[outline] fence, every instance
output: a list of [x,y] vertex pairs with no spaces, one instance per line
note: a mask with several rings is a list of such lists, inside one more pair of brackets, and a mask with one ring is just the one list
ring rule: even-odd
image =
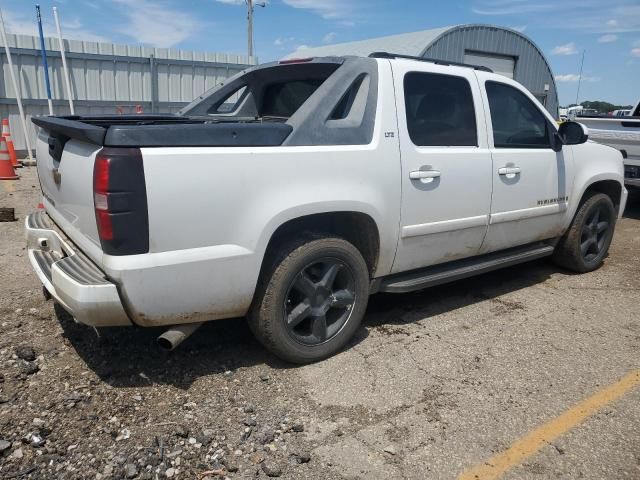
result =
[[[256,59],[245,56],[197,52],[160,48],[71,40],[64,40],[75,110],[77,115],[87,115],[173,112],[177,111],[203,92],[254,63]],[[8,40],[23,102],[30,127],[30,134],[35,146],[35,131],[30,121],[31,116],[48,115],[47,97],[44,85],[42,61],[38,37],[23,35],[8,35]],[[18,150],[26,150],[5,52],[2,44],[0,63],[2,70],[0,86],[0,117],[9,119],[13,138]],[[55,116],[70,114],[64,83],[64,74],[57,39],[45,38]]]

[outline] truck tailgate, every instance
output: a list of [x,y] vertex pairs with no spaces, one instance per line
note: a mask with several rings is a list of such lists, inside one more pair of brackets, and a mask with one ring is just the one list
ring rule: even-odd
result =
[[93,192],[93,171],[96,154],[103,147],[71,138],[66,142],[58,136],[50,134],[47,130],[40,127],[36,146],[37,160],[37,169],[43,194],[45,199],[45,208],[53,220],[62,228],[69,238],[95,262],[99,264],[102,259],[102,254],[95,216]]

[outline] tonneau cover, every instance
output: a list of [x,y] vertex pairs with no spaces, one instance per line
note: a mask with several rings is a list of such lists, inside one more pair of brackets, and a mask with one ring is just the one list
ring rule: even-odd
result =
[[105,138],[104,146],[121,147],[157,147],[180,146],[188,147],[209,146],[233,147],[268,146],[279,146],[286,139],[293,129],[291,125],[280,123],[214,123],[212,124],[185,124],[135,125],[118,125],[110,127]]
[[217,146],[221,147],[276,146],[281,145],[294,128],[289,124],[273,122],[227,122],[219,122],[190,119],[186,117],[140,116],[137,120],[131,117],[121,118],[111,117],[72,117],[77,119],[54,117],[40,117],[32,119],[33,123],[52,134],[101,146],[122,147],[194,147]]

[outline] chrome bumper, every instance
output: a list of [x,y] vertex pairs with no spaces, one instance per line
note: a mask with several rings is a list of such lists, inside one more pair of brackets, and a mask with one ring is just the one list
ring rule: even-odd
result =
[[40,280],[50,293],[78,322],[95,327],[116,326],[130,326],[131,322],[123,307],[115,284],[109,281],[101,271],[83,254],[70,243],[43,210],[28,216],[25,221],[25,227],[29,260]]

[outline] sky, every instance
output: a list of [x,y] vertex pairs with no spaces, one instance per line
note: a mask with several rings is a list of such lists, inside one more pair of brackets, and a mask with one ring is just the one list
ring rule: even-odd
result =
[[[557,82],[561,106],[575,102],[582,55],[585,51],[584,71],[579,100],[602,100],[617,104],[636,104],[640,98],[640,0],[294,0],[267,0],[265,8],[255,7],[255,48],[260,61],[271,61],[282,57],[302,46],[316,46],[467,23],[491,24],[513,28],[524,33],[540,47],[550,63]],[[55,36],[51,7],[58,7],[64,36],[69,38],[213,52],[247,54],[245,0],[40,0],[46,36]],[[37,34],[34,0],[0,0],[0,4],[8,30],[13,33]]]

